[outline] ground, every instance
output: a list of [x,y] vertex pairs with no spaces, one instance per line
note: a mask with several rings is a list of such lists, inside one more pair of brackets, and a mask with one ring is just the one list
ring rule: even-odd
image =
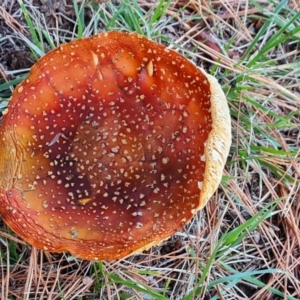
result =
[[221,185],[204,209],[198,212],[188,225],[162,244],[140,254],[116,261],[91,262],[78,259],[67,253],[55,254],[42,251],[28,245],[17,236],[0,220],[0,299],[201,299],[300,299],[299,251],[300,247],[300,157],[300,86],[299,82],[300,46],[300,6],[298,1],[180,1],[148,1],[140,0],[108,1],[102,4],[86,1],[25,0],[21,1],[3,0],[0,9],[0,111],[4,110],[14,87],[28,72],[37,59],[56,46],[82,36],[88,36],[107,30],[137,31],[178,51],[215,76],[220,82],[227,97],[232,119],[233,141]]

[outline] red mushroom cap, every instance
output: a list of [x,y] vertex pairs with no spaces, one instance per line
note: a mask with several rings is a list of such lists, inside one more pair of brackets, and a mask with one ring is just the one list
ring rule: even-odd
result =
[[230,118],[226,99],[217,81],[179,54],[140,35],[116,32],[109,32],[62,45],[44,56],[32,67],[28,78],[16,87],[4,116],[0,132],[0,213],[7,224],[20,236],[29,243],[44,250],[55,252],[68,251],[79,257],[91,260],[120,258],[160,243],[186,224],[200,208],[204,206],[219,184],[231,141]]

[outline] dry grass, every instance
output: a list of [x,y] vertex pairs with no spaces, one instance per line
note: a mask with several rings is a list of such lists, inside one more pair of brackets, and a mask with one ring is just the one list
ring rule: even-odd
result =
[[[300,154],[300,22],[300,1],[263,1],[218,0],[164,1],[113,1],[99,5],[80,1],[35,1],[23,0],[23,8],[15,1],[4,0],[0,9],[0,75],[0,111],[6,106],[12,88],[27,71],[37,58],[52,47],[80,36],[87,36],[99,31],[115,29],[140,32],[177,50],[215,75],[221,82],[228,99],[232,115],[233,143],[221,186],[204,209],[180,232],[176,233],[171,239],[145,253],[114,262],[86,262],[66,254],[49,254],[31,247],[19,240],[0,220],[0,299],[254,299],[300,299]],[[26,22],[24,12],[29,14]]]

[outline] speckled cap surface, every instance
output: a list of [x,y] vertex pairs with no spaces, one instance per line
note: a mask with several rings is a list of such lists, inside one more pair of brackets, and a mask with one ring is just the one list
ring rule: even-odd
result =
[[21,237],[30,244],[47,251],[57,252],[68,251],[81,258],[92,260],[120,258],[158,244],[184,226],[200,208],[204,206],[219,185],[231,142],[230,116],[225,96],[216,80],[179,54],[139,35],[117,32],[109,32],[62,45],[44,56],[32,67],[28,78],[16,87],[4,116],[0,131],[0,213],[7,224]]

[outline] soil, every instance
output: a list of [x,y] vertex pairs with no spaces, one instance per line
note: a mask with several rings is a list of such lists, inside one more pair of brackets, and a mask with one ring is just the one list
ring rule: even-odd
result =
[[[35,60],[28,46],[17,36],[20,34],[30,39],[30,34],[28,31],[26,22],[20,8],[20,6],[16,0],[4,0],[1,7],[0,14],[0,39],[3,39],[0,45],[0,64],[4,70],[9,71],[31,68],[30,67],[34,64]],[[44,15],[46,23],[49,27],[54,26],[57,21],[59,24],[59,28],[65,29],[69,29],[73,27],[73,24],[65,18],[61,18],[60,15],[68,16],[71,20],[75,15],[71,0],[64,1],[56,0],[34,0],[32,3],[32,7]]]

